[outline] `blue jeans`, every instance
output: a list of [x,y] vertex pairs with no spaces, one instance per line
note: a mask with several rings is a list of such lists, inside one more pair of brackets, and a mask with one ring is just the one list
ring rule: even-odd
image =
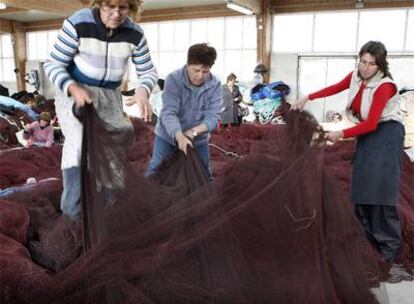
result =
[[61,202],[60,206],[62,213],[66,215],[73,221],[79,220],[81,217],[81,167],[72,167],[70,168],[62,170],[63,186],[63,190],[61,198]]
[[[163,160],[177,151],[177,146],[171,144],[160,137],[156,135],[154,141],[152,157],[149,163],[145,176],[147,177],[155,173],[156,168],[160,165]],[[212,175],[210,163],[210,155],[208,143],[207,143],[194,147],[196,152],[202,163],[204,168],[208,175],[209,180],[212,180]]]

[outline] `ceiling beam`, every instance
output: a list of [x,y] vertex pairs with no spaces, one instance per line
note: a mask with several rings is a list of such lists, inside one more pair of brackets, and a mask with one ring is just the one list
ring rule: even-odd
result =
[[219,4],[217,5],[195,6],[171,8],[167,9],[145,10],[143,12],[140,19],[140,22],[151,22],[173,20],[191,19],[200,18],[218,17],[229,16],[237,16],[241,14],[227,8],[225,4]]
[[12,31],[12,25],[11,21],[1,18],[0,19],[0,33],[11,33]]
[[40,21],[26,22],[22,24],[24,31],[29,32],[36,31],[40,31],[53,30],[60,29],[64,21],[63,17],[62,19],[56,19],[44,20]]
[[[227,8],[225,4],[221,4],[217,5],[197,6],[169,9],[148,10],[144,11],[139,22],[151,22],[175,20],[202,18],[217,17],[236,16],[240,16],[241,14]],[[26,32],[35,31],[59,29],[63,23],[63,19],[53,19],[49,20],[37,21],[31,22],[27,22],[22,25]]]
[[414,1],[406,0],[364,0],[364,8],[385,8],[404,7],[413,7],[414,5]]
[[318,1],[302,0],[280,0],[278,1],[272,1],[272,9],[274,13],[299,12],[301,12],[327,10],[335,9],[336,10],[346,9],[350,9],[354,8],[355,0],[322,0]]
[[[273,13],[283,13],[306,12],[316,11],[337,10],[351,10],[355,9],[356,0],[321,0],[317,1],[313,0],[271,0],[270,5]],[[414,6],[414,0],[363,0],[364,9],[381,8],[409,7]]]
[[77,10],[90,6],[86,2],[90,1],[78,0],[2,0],[1,2],[5,3],[8,6],[28,10],[34,10],[48,12],[64,16],[68,16]]

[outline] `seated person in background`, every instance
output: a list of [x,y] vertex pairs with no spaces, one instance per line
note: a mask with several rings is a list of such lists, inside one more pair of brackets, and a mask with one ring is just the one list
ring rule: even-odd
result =
[[27,144],[26,147],[34,146],[45,147],[49,147],[53,144],[54,136],[54,132],[53,127],[51,123],[51,116],[49,112],[42,112],[39,117],[38,121],[26,125],[24,131],[23,138],[27,140]]

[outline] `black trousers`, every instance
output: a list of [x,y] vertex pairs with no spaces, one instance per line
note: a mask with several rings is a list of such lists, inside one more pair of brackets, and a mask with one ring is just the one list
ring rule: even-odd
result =
[[399,252],[401,241],[401,225],[396,206],[372,205],[367,205],[355,204],[355,212],[358,219],[362,226],[367,237],[378,249],[386,261],[393,262]]

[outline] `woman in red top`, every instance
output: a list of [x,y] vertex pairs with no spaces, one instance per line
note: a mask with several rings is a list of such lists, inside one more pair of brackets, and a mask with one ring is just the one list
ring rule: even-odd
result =
[[[397,88],[388,69],[387,50],[381,42],[375,41],[370,41],[360,48],[358,67],[338,83],[316,92],[303,97],[292,105],[292,109],[302,110],[306,103],[311,100],[328,96],[349,89],[348,104],[345,113],[348,119],[357,124],[353,127],[328,133],[326,138],[334,143],[342,138],[357,137],[356,152],[353,160],[352,191],[352,200],[355,205],[355,212],[369,240],[373,242],[379,250],[386,261],[394,264],[398,254],[401,241],[401,226],[396,207],[398,202],[401,159],[405,132],[400,111],[400,100]],[[392,267],[391,274],[395,273]]]

